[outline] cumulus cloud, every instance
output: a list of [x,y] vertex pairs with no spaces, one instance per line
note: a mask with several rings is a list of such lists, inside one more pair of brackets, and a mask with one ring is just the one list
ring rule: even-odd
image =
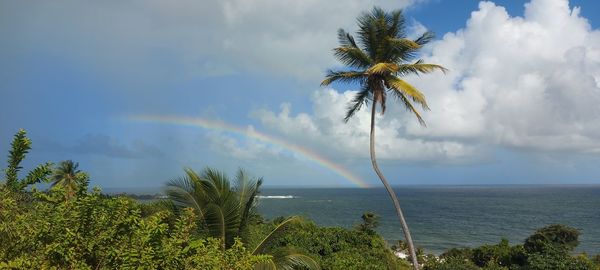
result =
[[448,76],[410,78],[413,83],[427,92],[433,110],[425,114],[431,127],[423,130],[412,124],[406,134],[432,138],[463,137],[511,147],[548,151],[599,152],[600,148],[600,107],[596,105],[600,100],[600,31],[591,28],[587,20],[580,16],[578,7],[571,9],[567,0],[534,0],[525,5],[524,17],[511,17],[504,8],[489,2],[481,2],[477,11],[473,12],[465,28],[455,33],[446,34],[442,40],[433,45],[432,54],[425,59],[429,61],[442,64],[452,69]]
[[[464,28],[454,33],[448,33],[440,40],[432,44],[424,58],[428,62],[441,64],[451,70],[447,75],[436,74],[406,79],[425,92],[432,110],[423,113],[429,127],[424,128],[396,103],[383,117],[377,117],[377,146],[380,158],[413,161],[448,162],[478,160],[492,147],[499,146],[537,152],[600,153],[600,57],[600,31],[593,29],[577,8],[570,8],[567,0],[534,0],[525,5],[524,17],[511,17],[503,7],[490,2],[481,2],[478,9],[472,13]],[[324,151],[349,156],[365,157],[368,153],[369,112],[364,110],[347,124],[342,123],[345,106],[355,92],[347,91],[342,93],[328,89],[318,91],[313,95],[313,112],[292,114],[289,104],[283,104],[279,113],[264,109],[253,112],[253,116],[268,128],[304,142]]]
[[[302,113],[291,115],[291,104],[283,104],[280,111],[276,113],[265,109],[253,111],[252,116],[257,119],[265,126],[302,145],[308,145],[333,158],[346,157],[347,159],[368,158],[368,153],[370,125],[370,112],[366,110],[361,111],[347,123],[343,122],[347,104],[352,100],[356,91],[348,91],[340,93],[332,89],[326,89],[315,92],[313,99],[314,109],[313,114]],[[398,114],[399,110],[392,109],[384,116],[378,115],[376,121],[378,123],[376,129],[378,156],[383,159],[398,159],[416,162],[434,161],[441,162],[462,162],[467,161],[478,155],[476,147],[468,145],[456,140],[427,140],[414,136],[407,136],[404,130],[404,121],[393,116]],[[391,118],[388,114],[392,114]]]

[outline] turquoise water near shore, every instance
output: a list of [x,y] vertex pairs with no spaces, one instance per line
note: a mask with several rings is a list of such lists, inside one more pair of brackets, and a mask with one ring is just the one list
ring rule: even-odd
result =
[[[473,247],[481,245],[498,243],[502,238],[506,238],[513,244],[520,243],[538,228],[550,224],[559,223],[571,226],[581,230],[580,244],[576,252],[600,253],[600,186],[439,186],[433,187],[417,186],[395,188],[411,230],[415,244],[430,253],[439,254],[445,250],[455,247]],[[387,193],[383,188],[363,189],[341,188],[312,189],[264,188],[259,201],[259,212],[267,218],[280,216],[301,215],[309,217],[322,226],[334,226],[351,227],[361,222],[360,216],[367,211],[373,212],[381,216],[378,232],[387,240],[392,241],[403,238],[393,207]]]

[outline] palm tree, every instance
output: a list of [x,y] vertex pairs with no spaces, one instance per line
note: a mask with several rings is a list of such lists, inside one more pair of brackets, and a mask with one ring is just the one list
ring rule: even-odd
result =
[[[185,168],[185,176],[170,181],[167,185],[166,192],[169,199],[179,208],[190,207],[195,211],[199,218],[200,227],[210,236],[221,239],[224,250],[234,243],[236,237],[246,238],[248,234],[248,227],[252,216],[256,215],[256,200],[263,178],[250,178],[241,168],[237,173],[234,187],[231,186],[229,178],[223,173],[208,167],[200,174],[189,168]],[[256,265],[256,269],[290,269],[295,266],[303,266],[309,269],[318,269],[316,262],[309,257],[290,249],[269,250],[268,245],[274,237],[281,233],[290,225],[299,221],[298,217],[291,217],[278,225],[266,238],[261,241],[253,251],[253,255],[266,254],[273,255],[273,263]]]
[[377,104],[381,105],[381,114],[385,114],[387,94],[390,94],[395,97],[410,111],[415,115],[420,124],[425,125],[424,121],[412,102],[418,103],[426,111],[428,107],[424,95],[416,88],[400,78],[405,75],[427,73],[437,70],[446,71],[444,67],[434,64],[428,64],[420,60],[412,62],[421,47],[433,39],[434,34],[428,31],[415,40],[406,39],[405,24],[401,10],[396,10],[389,13],[375,6],[371,12],[366,12],[357,18],[359,29],[357,33],[359,40],[358,44],[352,35],[341,29],[337,32],[340,46],[334,49],[334,56],[347,67],[341,70],[329,70],[321,85],[326,86],[334,82],[358,83],[361,88],[349,105],[347,113],[344,119],[346,123],[354,114],[371,101],[370,153],[373,168],[385,187],[393,202],[407,242],[415,270],[419,268],[412,239],[398,200],[393,190],[378,167],[375,152],[375,116]]
[[50,187],[61,186],[65,189],[68,198],[72,198],[79,190],[87,188],[87,183],[89,178],[86,173],[78,169],[79,164],[71,160],[67,160],[59,163],[58,167],[54,170],[53,175],[53,181]]

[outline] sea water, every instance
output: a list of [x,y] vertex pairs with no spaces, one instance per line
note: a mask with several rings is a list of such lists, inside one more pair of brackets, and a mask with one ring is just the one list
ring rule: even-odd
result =
[[[505,237],[512,244],[519,244],[537,229],[550,224],[564,224],[581,230],[580,244],[576,252],[586,252],[591,255],[600,253],[600,186],[441,186],[431,187],[419,186],[417,187],[399,187],[395,188],[415,243],[429,253],[439,254],[450,248],[459,247],[474,247],[484,244],[495,244]],[[344,188],[294,189],[279,189],[267,188],[262,191],[259,201],[259,212],[268,219],[279,216],[300,215],[308,217],[321,226],[339,226],[350,228],[361,222],[361,215],[365,212],[373,212],[380,216],[380,224],[377,230],[387,240],[391,242],[404,238],[389,196],[383,188],[362,189]]]

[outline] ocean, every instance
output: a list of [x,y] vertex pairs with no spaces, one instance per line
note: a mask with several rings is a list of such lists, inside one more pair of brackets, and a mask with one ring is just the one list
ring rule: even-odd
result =
[[[600,186],[416,186],[395,188],[410,228],[415,245],[422,248],[428,253],[439,254],[450,248],[475,247],[484,244],[497,244],[504,237],[512,244],[522,243],[524,239],[545,225],[561,223],[581,230],[580,244],[575,252],[585,252],[591,255],[600,254]],[[321,226],[339,226],[350,228],[361,222],[361,215],[366,211],[380,215],[380,224],[377,230],[386,240],[392,242],[403,238],[400,225],[395,215],[395,210],[384,188],[361,189],[351,188],[264,188],[258,206],[260,214],[270,219],[278,216],[301,215],[311,219]]]

